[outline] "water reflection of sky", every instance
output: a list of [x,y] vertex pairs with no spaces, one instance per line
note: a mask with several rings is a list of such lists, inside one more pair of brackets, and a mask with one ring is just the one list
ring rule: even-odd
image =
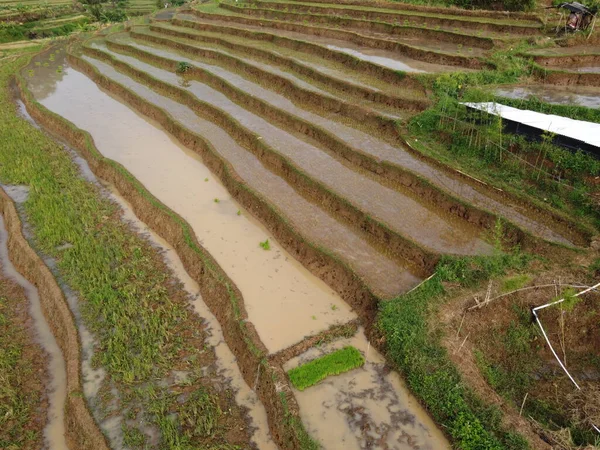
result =
[[495,93],[501,96],[516,99],[526,99],[533,96],[545,102],[554,104],[583,106],[593,108],[600,108],[600,88],[580,86],[572,87],[560,87],[545,85],[533,85],[531,86],[521,86],[500,88],[496,89]]

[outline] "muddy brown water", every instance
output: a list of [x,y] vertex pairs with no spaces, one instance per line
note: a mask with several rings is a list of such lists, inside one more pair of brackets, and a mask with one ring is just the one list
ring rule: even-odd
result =
[[[48,399],[47,422],[44,428],[44,448],[51,450],[64,450],[68,448],[65,436],[64,409],[66,398],[66,370],[63,355],[42,312],[38,289],[18,272],[10,260],[8,253],[8,235],[3,218],[0,214],[0,264],[3,275],[22,287],[29,302],[29,313],[32,319],[36,333],[35,339],[48,355],[48,376],[47,395]],[[27,196],[26,191],[14,187],[6,190],[9,195],[16,194],[12,200],[25,200]]]
[[430,450],[451,449],[450,445],[429,417],[416,407],[419,403],[408,391],[399,375],[387,368],[383,357],[371,346],[360,328],[355,336],[311,349],[286,363],[284,368],[288,370],[328,353],[349,345],[354,346],[367,358],[364,366],[337,376],[331,376],[319,383],[302,391],[292,389],[300,407],[300,415],[309,432],[314,436],[327,448],[360,449],[373,448],[405,450],[409,449]]
[[[333,157],[323,151],[308,140],[283,131],[228,99],[225,95],[197,81],[188,81],[187,90],[199,98],[212,104],[233,116],[244,126],[259,135],[264,142],[292,161],[302,170],[374,217],[389,225],[392,229],[434,251],[457,254],[474,254],[491,252],[491,246],[477,236],[478,231],[457,219],[444,217],[439,213],[423,205],[406,195],[384,186],[350,169]],[[102,49],[107,53],[164,81],[176,85],[180,83],[179,76],[128,56]],[[101,70],[106,76],[106,68]]]
[[[166,134],[102,91],[90,79],[67,67],[65,78],[57,85],[52,95],[38,99],[42,104],[91,133],[99,150],[106,156],[121,163],[160,200],[188,221],[201,242],[233,280],[243,293],[250,321],[254,324],[268,349],[274,352],[300,341],[304,336],[314,334],[336,323],[343,323],[356,317],[346,304],[322,282],[307,271],[275,242],[267,231],[239,206],[194,153],[175,144]],[[375,276],[383,278],[392,277],[397,289],[403,290],[418,282],[417,278],[385,257],[373,259],[357,235],[355,239],[330,221],[331,227],[323,236],[339,242],[343,236],[350,238],[341,250],[354,255],[358,262],[368,261]],[[217,127],[208,127],[190,110],[184,116],[197,132],[210,137],[216,148],[235,151],[235,143]],[[297,211],[307,226],[323,231],[318,225],[325,216],[316,209],[302,209],[303,204],[293,190],[287,189],[289,196],[281,196],[280,206],[291,200],[288,209]],[[261,166],[248,152],[242,150],[237,153],[247,158],[240,160],[231,158],[242,171],[243,176]],[[285,188],[265,169],[257,179],[262,180],[264,189],[285,193]],[[149,98],[173,108],[180,113],[186,111],[180,105],[158,96]],[[271,251],[264,251],[258,244],[270,238]],[[98,62],[103,72],[111,77],[111,68]],[[148,95],[157,95],[139,85],[139,92]]]
[[[455,71],[459,68],[438,64],[434,64],[416,60],[403,56],[399,53],[390,51],[374,49],[374,48],[356,45],[344,40],[336,39],[290,31],[279,29],[273,29],[272,33],[278,36],[284,36],[293,39],[301,40],[317,44],[328,48],[335,51],[342,51],[353,55],[358,58],[397,70],[412,72],[423,72],[430,73]],[[217,24],[221,24],[226,27],[231,27],[232,23],[216,20],[206,21],[195,16],[187,14],[180,14],[175,16],[185,20]],[[269,32],[268,27],[263,27],[238,23],[235,23],[235,28],[240,28],[254,31]]]
[[576,86],[564,86],[544,85],[539,85],[511,86],[500,87],[495,90],[496,95],[514,99],[526,99],[535,97],[545,102],[553,104],[583,106],[591,108],[600,108],[600,87]]
[[[298,107],[291,101],[285,97],[262,87],[230,71],[214,65],[205,63],[199,58],[190,59],[184,58],[189,62],[210,71],[235,86],[277,107],[318,125],[335,134],[338,138],[368,154],[372,154],[375,158],[392,162],[408,169],[426,178],[434,184],[460,198],[481,208],[501,214],[526,230],[550,240],[567,244],[572,243],[550,228],[532,218],[526,216],[521,208],[496,201],[461,181],[453,178],[413,156],[404,149],[395,147],[372,136],[332,120],[307,111]],[[121,35],[121,41],[154,54],[173,59],[174,54],[168,50],[164,50],[150,45],[137,43]],[[127,62],[133,61],[130,57]],[[147,64],[143,67],[152,67]]]

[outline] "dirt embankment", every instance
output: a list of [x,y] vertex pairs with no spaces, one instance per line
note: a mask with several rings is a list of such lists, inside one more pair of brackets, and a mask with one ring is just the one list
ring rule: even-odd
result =
[[74,320],[63,293],[50,271],[24,238],[22,231],[22,225],[16,207],[4,191],[0,189],[0,211],[4,217],[9,237],[8,243],[9,255],[15,267],[26,278],[38,289],[42,310],[65,359],[67,380],[67,397],[65,407],[65,426],[68,442],[71,450],[86,450],[92,448],[100,450],[109,450],[106,441],[92,417],[83,397],[81,377],[80,342]]
[[415,60],[444,65],[475,69],[482,69],[488,65],[477,58],[454,54],[433,51],[416,47],[397,41],[368,36],[351,31],[346,31],[341,29],[304,25],[294,22],[280,22],[281,18],[295,19],[296,15],[278,11],[264,10],[238,7],[222,3],[221,7],[240,14],[249,14],[267,19],[263,20],[237,16],[222,16],[208,13],[204,18],[209,15],[222,21],[226,17],[233,22],[263,26],[267,25],[271,28],[297,32],[334,39],[343,40],[361,46],[398,53]]
[[537,65],[534,66],[533,75],[538,79],[544,83],[560,86],[571,86],[575,85],[588,86],[600,86],[600,73],[583,72],[579,72],[555,69],[548,68]]
[[[382,81],[392,84],[401,88],[422,89],[420,83],[411,76],[377,64],[362,60],[346,53],[334,51],[320,45],[305,41],[294,39],[263,31],[256,31],[242,28],[228,27],[207,23],[174,18],[172,21],[173,25],[195,29],[202,31],[214,31],[254,40],[271,42],[276,45],[306,53],[345,65],[351,70],[378,78]],[[271,21],[262,21],[258,19],[202,13],[194,10],[193,14],[202,19],[211,20],[218,20],[235,24],[236,23],[262,27],[266,26],[272,28],[293,31],[297,25]]]
[[[210,36],[150,25],[150,31],[169,36],[215,44],[242,54],[291,70],[300,75],[311,79],[331,89],[341,91],[346,95],[396,108],[420,111],[428,107],[429,101],[424,98],[425,92],[421,86],[412,86],[409,78],[406,88],[413,90],[418,94],[422,94],[423,98],[416,99],[403,97],[362,86],[329,76],[326,74],[285,56],[255,47],[235,43],[218,37]],[[217,59],[225,61],[230,58],[239,67],[243,67],[237,62],[241,59],[228,55],[221,56],[220,52],[210,52],[209,50],[192,45],[132,30],[131,33],[132,37],[145,40],[185,51],[198,56],[212,57],[211,54],[215,54]],[[288,86],[290,81],[266,71],[260,71],[261,77],[269,76],[269,83],[277,83],[276,86]],[[206,23],[206,31],[216,32],[221,30],[221,27]],[[245,71],[256,70],[243,66]]]
[[[311,0],[311,3],[316,3],[333,4],[343,6],[356,6],[387,9],[387,10],[410,11],[418,11],[423,13],[436,14],[443,14],[456,16],[503,19],[517,19],[540,23],[541,25],[542,21],[537,15],[531,13],[502,11],[482,10],[472,10],[462,9],[455,7],[434,7],[402,2],[395,2],[375,0]],[[256,1],[257,4],[261,5],[270,4],[270,2]]]
[[[174,247],[188,272],[200,285],[203,298],[222,326],[226,342],[236,357],[241,371],[249,386],[254,387],[267,411],[272,436],[281,448],[298,448],[302,435],[297,405],[282,367],[264,360],[267,352],[252,324],[248,322],[243,300],[240,292],[207,252],[202,248],[188,224],[156,199],[120,165],[102,157],[94,147],[90,136],[37,103],[19,80],[19,85],[29,112],[43,126],[62,137],[81,152],[96,175],[115,185],[123,197],[131,204],[135,214]],[[71,64],[88,75],[101,86],[119,96],[149,117],[157,121],[170,133],[187,146],[202,155],[204,162],[221,180],[235,199],[263,221],[282,245],[308,268],[331,286],[364,317],[373,319],[376,311],[376,298],[348,268],[303,240],[286,224],[268,204],[245,186],[225,161],[198,136],[192,135],[159,109],[112,82],[83,61],[70,55]]]
[[[270,10],[291,11],[295,13],[302,13],[334,16],[342,16],[373,21],[410,25],[426,28],[444,27],[450,29],[476,31],[482,31],[528,35],[539,34],[541,24],[533,23],[520,23],[509,24],[501,22],[494,22],[494,19],[486,18],[466,18],[462,20],[460,16],[453,16],[446,14],[434,14],[425,12],[415,13],[407,13],[400,10],[390,11],[381,11],[369,9],[362,9],[331,7],[323,5],[306,5],[290,3],[258,2],[259,9],[265,11]],[[229,6],[222,3],[221,7]]]
[[571,54],[558,56],[557,55],[547,56],[536,55],[534,58],[535,62],[539,64],[543,67],[560,67],[565,69],[592,66],[600,66],[600,54]]
[[[393,17],[385,21],[378,17],[369,19],[367,15],[362,14],[362,11],[348,10],[321,11],[310,7],[297,9],[293,7],[291,12],[286,9],[286,4],[267,4],[264,9],[247,8],[243,10],[245,14],[258,15],[274,19],[280,19],[288,21],[302,22],[309,18],[311,24],[319,24],[346,29],[353,29],[360,32],[368,32],[388,35],[388,39],[399,38],[418,38],[426,40],[442,40],[447,42],[485,49],[490,49],[494,47],[494,39],[487,37],[482,37],[464,33],[464,30],[454,31],[425,27],[421,24],[410,24]],[[227,10],[229,5],[222,4]]]

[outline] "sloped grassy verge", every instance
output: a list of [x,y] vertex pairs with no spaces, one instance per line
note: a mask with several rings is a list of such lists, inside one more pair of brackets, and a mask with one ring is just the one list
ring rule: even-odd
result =
[[[8,87],[9,78],[26,60],[21,59],[5,65],[0,73],[0,138],[4,148],[0,155],[0,179],[3,183],[29,186],[30,195],[24,206],[37,249],[56,260],[59,274],[78,294],[85,323],[95,334],[99,348],[93,363],[106,369],[107,382],[118,388],[117,413],[126,413],[122,428],[125,444],[130,448],[147,448],[146,436],[140,429],[142,423],[150,423],[160,431],[160,447],[166,449],[183,449],[203,447],[233,448],[248,441],[247,435],[239,429],[244,420],[234,402],[232,393],[226,389],[217,396],[211,382],[203,378],[202,366],[214,361],[214,353],[203,346],[205,336],[200,319],[190,313],[187,299],[156,250],[121,221],[117,207],[104,197],[95,186],[82,178],[67,152],[47,135],[16,115]],[[185,385],[168,382],[170,370],[188,370],[191,374]]]
[[443,257],[437,267],[435,274],[415,289],[388,302],[381,303],[377,326],[385,341],[384,347],[388,358],[398,366],[412,391],[428,409],[437,423],[441,425],[456,447],[464,450],[497,449],[526,449],[530,446],[522,436],[501,427],[501,412],[478,399],[468,387],[464,385],[457,369],[453,364],[440,341],[440,331],[436,327],[436,313],[443,302],[459,289],[475,286],[490,278],[504,274],[507,270],[523,268],[529,259],[526,255],[517,252],[509,254],[498,252],[492,256],[459,258]]
[[365,360],[361,353],[355,347],[348,346],[313,360],[307,363],[290,370],[288,373],[292,384],[295,388],[301,391],[320,382],[329,376],[341,374],[363,365]]

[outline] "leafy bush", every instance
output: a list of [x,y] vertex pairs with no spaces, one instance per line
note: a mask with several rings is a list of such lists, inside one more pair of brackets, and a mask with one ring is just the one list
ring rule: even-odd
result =
[[296,389],[303,390],[316,384],[331,375],[337,375],[362,366],[365,361],[361,353],[355,347],[348,346],[338,350],[293,369],[288,372],[291,382]]

